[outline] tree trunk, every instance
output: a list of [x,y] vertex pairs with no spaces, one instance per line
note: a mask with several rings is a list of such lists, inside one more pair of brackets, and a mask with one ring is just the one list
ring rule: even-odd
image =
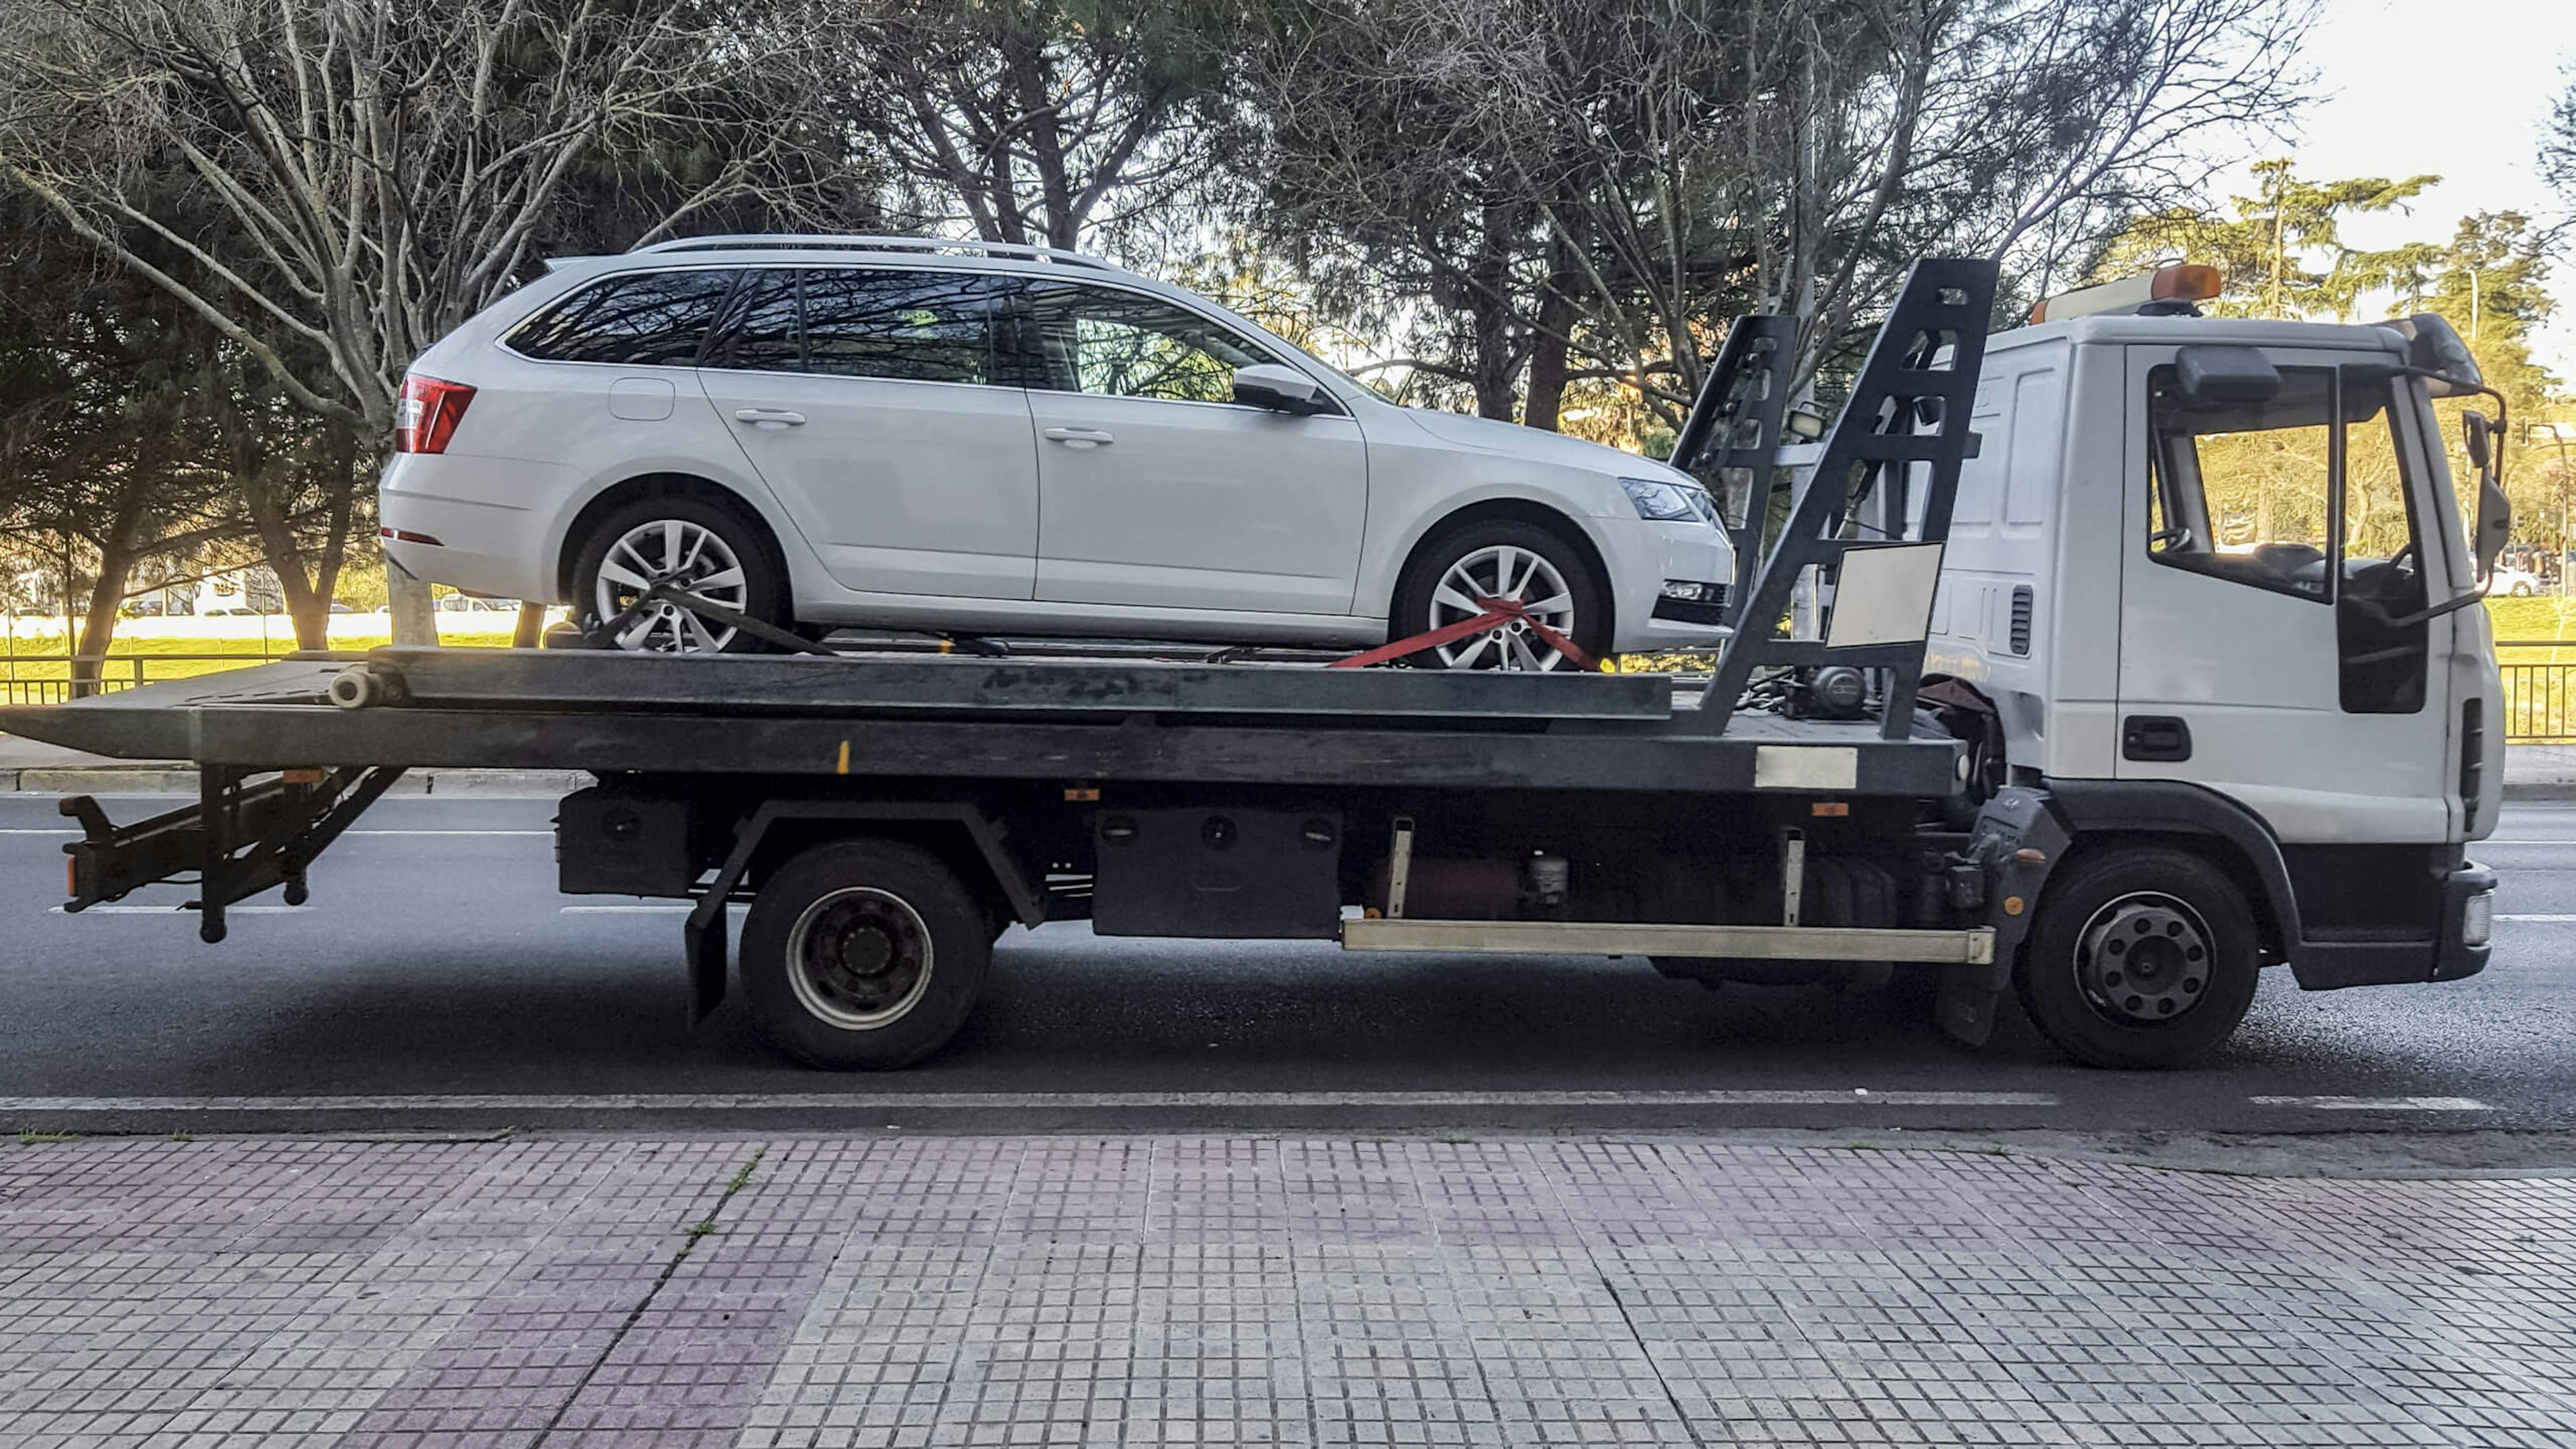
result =
[[1569,335],[1576,319],[1575,277],[1567,271],[1553,273],[1539,307],[1529,363],[1527,392],[1522,421],[1528,427],[1558,432],[1568,369]]
[[[434,646],[439,643],[434,607],[428,583],[413,575],[389,555],[384,558],[392,623],[392,640],[397,644]],[[575,610],[577,616],[581,608],[577,602]]]
[[[158,459],[147,452],[124,477],[106,530],[91,540],[101,556],[87,611],[72,652],[76,659],[103,656],[111,646],[119,612],[138,552],[136,542],[153,482],[158,476]],[[71,673],[73,697],[86,697],[98,692],[104,675],[104,663],[73,663]]]
[[1472,369],[1479,416],[1508,422],[1515,420],[1518,400],[1515,379],[1520,359],[1511,334],[1512,312],[1504,209],[1490,205],[1485,211],[1478,253],[1471,266],[1466,288],[1474,346]]
[[[110,546],[102,548],[100,565],[90,597],[89,611],[82,624],[74,652],[76,658],[94,659],[105,654],[112,644],[119,609],[135,558],[130,539],[130,527],[123,527],[111,536]],[[73,663],[71,693],[76,699],[98,693],[104,672],[104,663]]]

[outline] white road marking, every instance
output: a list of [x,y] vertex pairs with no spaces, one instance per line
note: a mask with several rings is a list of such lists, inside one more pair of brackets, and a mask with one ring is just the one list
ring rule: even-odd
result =
[[2494,920],[2501,922],[2547,923],[2565,923],[2576,922],[2576,913],[2503,913],[2495,915]]
[[2383,1097],[2308,1095],[2304,1096],[2254,1096],[2249,1099],[2254,1105],[2327,1111],[2478,1112],[2493,1111],[2489,1105],[2476,1099],[2444,1096],[2405,1096]]
[[391,1111],[408,1110],[678,1110],[693,1111],[838,1110],[873,1112],[927,1108],[1038,1109],[1214,1107],[1308,1107],[1835,1106],[2056,1108],[2060,1098],[2046,1093],[1894,1090],[1783,1090],[1675,1091],[1283,1091],[947,1093],[916,1092],[637,1094],[470,1094],[156,1097],[0,1097],[0,1112],[47,1113]]
[[695,908],[690,904],[671,904],[566,905],[558,908],[561,914],[644,914],[687,913]]
[[[174,905],[168,906],[137,904],[101,904],[90,906],[77,913],[68,911],[66,907],[59,905],[48,908],[47,913],[59,915],[74,914],[178,914],[193,915],[197,913],[192,907]],[[313,912],[318,908],[310,906],[289,906],[281,904],[234,904],[225,908],[226,914],[281,914]]]
[[353,836],[451,836],[474,837],[551,837],[555,832],[547,829],[414,829],[385,828],[381,829],[351,829],[343,833]]
[[[552,830],[527,829],[426,829],[371,828],[347,830],[344,834],[354,836],[543,837],[554,835]],[[48,836],[62,838],[77,838],[82,833],[75,829],[51,828],[0,828],[0,835],[17,836]]]

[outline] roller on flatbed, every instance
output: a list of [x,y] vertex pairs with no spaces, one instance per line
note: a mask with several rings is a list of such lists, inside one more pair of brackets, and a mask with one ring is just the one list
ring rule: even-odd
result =
[[[1099,935],[1337,940],[1346,950],[1642,955],[1669,975],[1706,982],[1882,984],[1898,972],[1934,975],[1943,1030],[1982,1043],[2006,991],[2072,1056],[2104,1066],[2175,1065],[2216,1049],[2244,1014],[2262,965],[2287,964],[2307,988],[2453,979],[2483,968],[2493,879],[2463,849],[2493,826],[2495,671],[2480,615],[2430,593],[2474,585],[2426,397],[2474,383],[2435,331],[2224,322],[2176,315],[2096,315],[1988,338],[1993,264],[1932,258],[1915,264],[1836,421],[1811,445],[1784,437],[1797,330],[1790,318],[1739,319],[1682,436],[1678,460],[1717,485],[1741,550],[1761,557],[1713,677],[1449,672],[1234,658],[968,656],[880,650],[740,656],[405,649],[314,656],[46,707],[0,710],[0,729],[109,755],[195,760],[198,802],[128,826],[75,798],[69,910],[193,877],[205,940],[222,940],[227,906],[272,888],[302,900],[315,859],[408,767],[583,769],[599,783],[564,798],[556,824],[562,890],[691,901],[683,948],[701,1018],[737,984],[764,1036],[817,1067],[900,1068],[940,1048],[974,1007],[996,938],[1013,926],[1086,919]],[[2333,448],[2318,487],[2331,515],[2310,594],[2297,564],[2233,548],[2214,437],[2335,420],[2343,433],[2383,418],[2409,501],[2412,567],[2355,558],[2343,537],[2344,446]],[[2371,758],[2382,783],[2321,786],[2300,756]],[[2278,600],[2291,637],[2256,645],[2228,633]]]

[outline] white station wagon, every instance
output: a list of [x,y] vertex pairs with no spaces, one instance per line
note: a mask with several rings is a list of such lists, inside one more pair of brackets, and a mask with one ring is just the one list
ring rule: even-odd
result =
[[[1504,598],[1592,654],[1711,646],[1733,563],[1709,495],[1685,473],[1603,446],[1499,422],[1398,406],[1241,317],[1183,290],[1071,253],[925,238],[707,237],[557,264],[420,355],[404,385],[395,454],[380,484],[385,549],[417,576],[487,596],[570,603],[575,615],[620,622],[615,641],[632,650],[749,650],[758,640],[666,604],[632,607],[657,584],[811,635],[846,626],[988,634],[1362,647],[1474,617]],[[1546,670],[1565,661],[1517,623],[1464,636],[1416,662]]]

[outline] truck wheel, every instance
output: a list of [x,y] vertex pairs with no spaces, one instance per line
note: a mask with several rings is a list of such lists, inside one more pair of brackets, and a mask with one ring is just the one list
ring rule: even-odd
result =
[[[774,625],[788,623],[785,581],[759,536],[734,510],[692,495],[638,498],[603,517],[581,546],[574,570],[574,611],[594,613],[603,624],[621,615],[655,584],[666,584],[712,604]],[[743,653],[763,651],[764,643],[734,628],[710,622],[679,605],[660,603],[647,606],[613,635],[613,647],[636,652]]]
[[2258,981],[2257,926],[2243,894],[2220,870],[2199,856],[2169,847],[2141,846],[2116,849],[2082,859],[2050,885],[2015,979],[2030,1015],[2054,1043],[2087,1065],[2116,1068],[2169,1068],[2189,1064],[2214,1050],[2233,1032],[2251,1004]]
[[759,1032],[782,1052],[806,1064],[827,1069],[891,1069],[912,1065],[949,1040],[971,1009],[990,963],[992,938],[987,912],[955,874],[925,850],[888,840],[850,840],[817,845],[799,854],[763,883],[747,914],[742,940],[742,984]]
[[[1529,614],[1598,660],[1610,644],[1611,628],[1609,594],[1579,550],[1554,533],[1526,522],[1498,518],[1453,528],[1421,549],[1395,591],[1391,608],[1389,640],[1406,638],[1478,615],[1480,598],[1507,598],[1523,603]],[[1562,655],[1515,623],[1409,656],[1409,663],[1426,668],[1548,670],[1572,669]]]

